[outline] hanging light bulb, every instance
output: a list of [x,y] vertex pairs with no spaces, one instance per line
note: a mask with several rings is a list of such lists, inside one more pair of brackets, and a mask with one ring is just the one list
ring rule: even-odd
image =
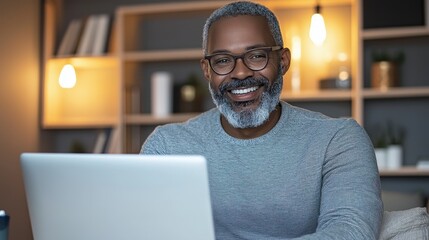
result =
[[310,38],[315,45],[320,46],[322,45],[326,38],[326,29],[323,16],[320,13],[321,6],[318,3],[315,8],[315,13],[312,15],[311,20],[310,30],[309,34]]
[[59,85],[63,88],[72,88],[75,86],[76,82],[76,73],[74,68],[73,65],[69,64],[65,64],[67,65],[64,65],[60,73],[59,80]]

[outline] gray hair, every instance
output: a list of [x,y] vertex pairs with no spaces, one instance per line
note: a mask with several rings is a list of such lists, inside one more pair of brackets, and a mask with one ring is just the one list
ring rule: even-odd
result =
[[206,56],[207,52],[208,34],[210,28],[213,23],[217,21],[226,17],[231,17],[243,15],[260,16],[264,17],[267,21],[272,35],[277,45],[283,47],[283,40],[278,21],[274,13],[264,6],[256,3],[245,1],[241,1],[228,4],[214,11],[206,21],[203,30],[203,42],[202,44],[203,52]]

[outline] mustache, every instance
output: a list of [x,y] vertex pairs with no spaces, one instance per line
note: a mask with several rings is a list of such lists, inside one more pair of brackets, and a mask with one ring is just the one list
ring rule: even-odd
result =
[[250,77],[245,79],[239,80],[235,79],[227,82],[222,83],[219,87],[219,93],[223,95],[224,94],[228,91],[239,88],[245,88],[255,86],[264,86],[268,88],[269,83],[268,79],[262,77],[256,78]]

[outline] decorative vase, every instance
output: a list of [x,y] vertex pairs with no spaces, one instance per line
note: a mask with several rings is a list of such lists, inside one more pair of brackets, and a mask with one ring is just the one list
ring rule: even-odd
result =
[[398,86],[398,67],[396,63],[391,61],[382,61],[378,62],[375,62],[372,64],[371,75],[372,73],[371,84],[373,88],[377,88],[383,90],[387,90],[388,88]]
[[375,148],[375,153],[377,164],[379,170],[383,170],[387,168],[387,152],[386,148]]
[[172,106],[173,82],[172,75],[168,72],[161,71],[159,72],[154,72],[151,76],[151,108],[152,114],[156,117],[165,117],[169,116],[172,112]]
[[402,165],[402,160],[403,150],[401,145],[389,145],[387,149],[387,168],[390,169],[397,169],[401,167]]

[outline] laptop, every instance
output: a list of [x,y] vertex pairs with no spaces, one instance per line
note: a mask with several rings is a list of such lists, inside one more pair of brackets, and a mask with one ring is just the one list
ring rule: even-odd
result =
[[199,156],[108,154],[71,154],[49,153],[22,153],[21,159],[25,188],[34,240],[116,240],[120,239],[159,240],[215,240],[205,157]]

